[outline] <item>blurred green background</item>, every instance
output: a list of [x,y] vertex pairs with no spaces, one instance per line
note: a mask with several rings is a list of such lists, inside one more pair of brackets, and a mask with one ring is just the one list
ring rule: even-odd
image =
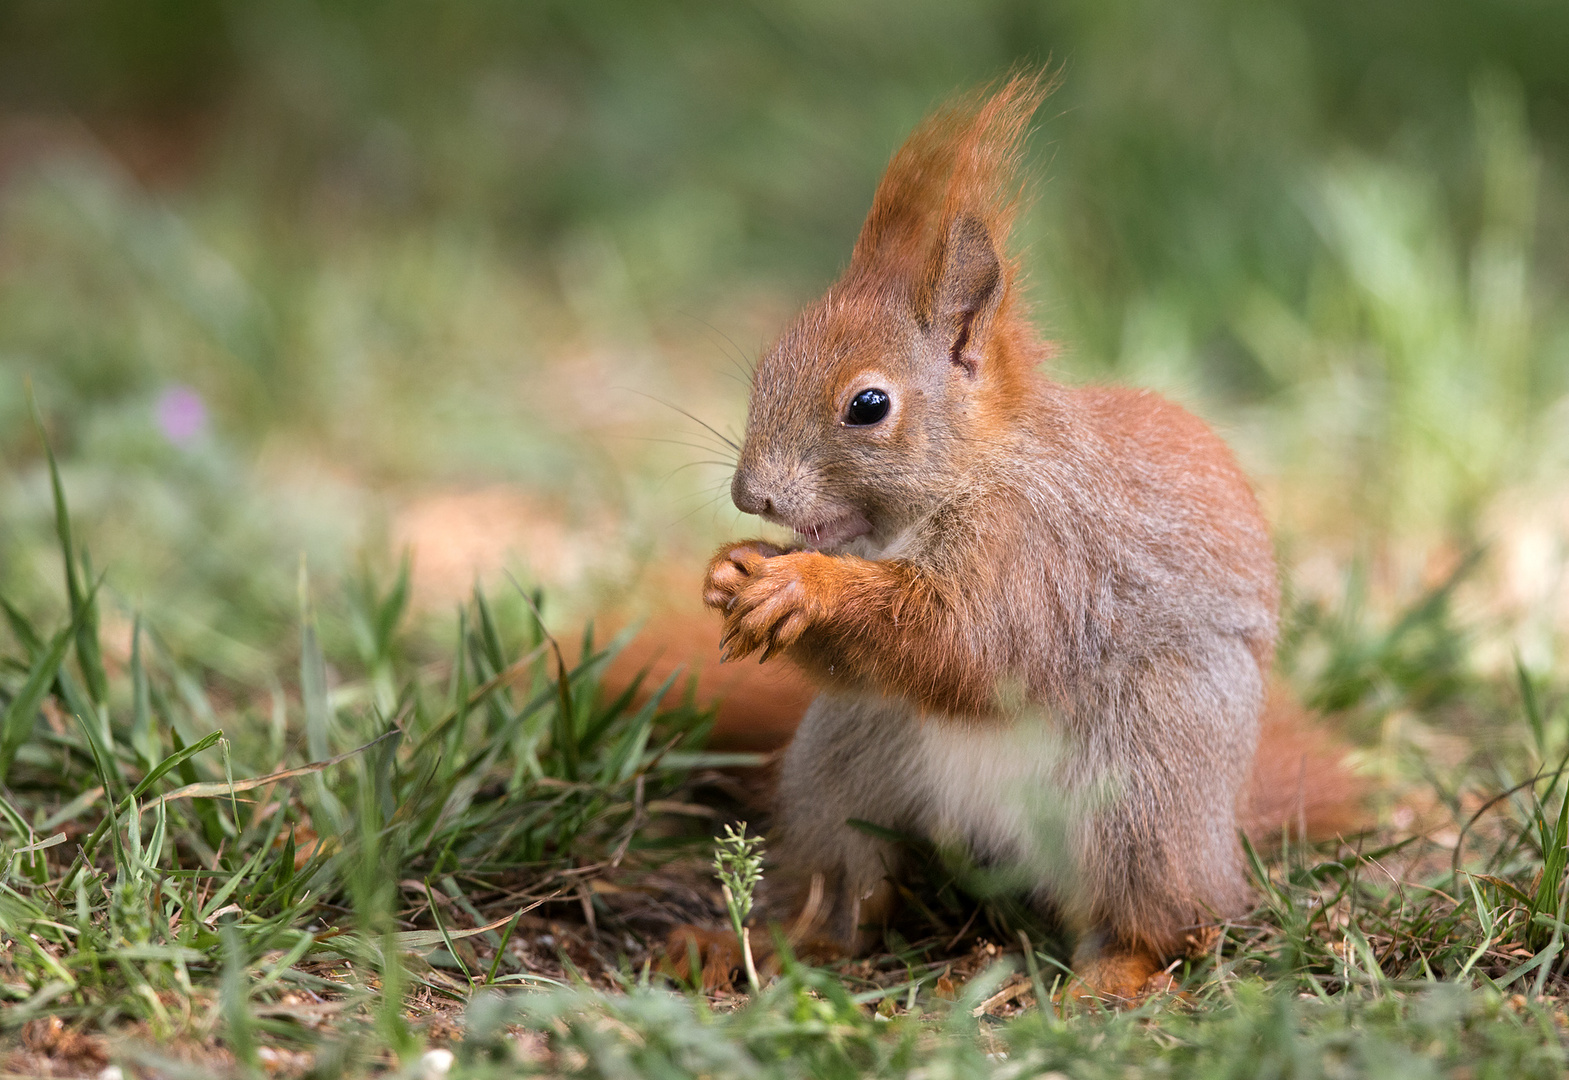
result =
[[1467,618],[1491,630],[1473,662],[1549,667],[1569,619],[1569,5],[1542,0],[857,3],[367,3],[8,0],[0,20],[0,592],[60,608],[45,469],[23,389],[30,378],[84,538],[121,609],[145,611],[175,648],[239,679],[267,674],[296,632],[299,557],[324,582],[387,566],[413,546],[417,603],[436,613],[501,566],[550,586],[558,612],[636,611],[693,585],[705,547],[742,529],[702,429],[666,402],[724,431],[740,427],[745,395],[736,370],[843,265],[882,166],[909,129],[942,98],[1023,65],[1060,65],[1065,77],[1030,144],[1036,199],[1018,234],[1039,323],[1061,345],[1057,374],[1161,387],[1217,424],[1259,481],[1298,601],[1343,604],[1349,579],[1365,607],[1394,606],[1446,576],[1473,547],[1487,552],[1466,593]]

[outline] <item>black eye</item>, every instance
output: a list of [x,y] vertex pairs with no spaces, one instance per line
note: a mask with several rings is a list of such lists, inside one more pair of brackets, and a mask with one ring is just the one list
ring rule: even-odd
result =
[[847,409],[845,421],[849,425],[864,426],[878,423],[888,414],[891,403],[889,395],[881,389],[869,388],[858,393],[852,400]]

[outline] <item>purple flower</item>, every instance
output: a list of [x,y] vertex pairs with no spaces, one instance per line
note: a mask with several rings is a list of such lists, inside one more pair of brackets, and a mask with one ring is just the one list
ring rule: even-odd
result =
[[189,386],[177,385],[167,389],[159,396],[156,406],[156,415],[159,428],[167,439],[176,446],[188,447],[204,433],[207,425],[207,409],[201,396]]

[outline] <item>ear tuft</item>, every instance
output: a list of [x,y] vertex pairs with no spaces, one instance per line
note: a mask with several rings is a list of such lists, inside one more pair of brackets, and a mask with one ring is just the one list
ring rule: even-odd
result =
[[972,376],[976,373],[976,359],[968,347],[995,311],[1002,294],[1003,266],[986,223],[976,214],[962,214],[952,223],[942,245],[938,275],[932,297],[930,325],[933,333],[947,335],[950,360]]
[[846,285],[909,296],[917,319],[952,362],[974,377],[984,356],[998,357],[992,347],[1010,309],[1015,264],[1008,256],[1009,233],[1023,194],[1018,178],[1022,142],[1032,115],[1055,84],[1055,78],[1039,71],[1017,73],[993,93],[980,92],[963,97],[929,117],[895,154],[877,190],[844,278]]
[[1022,143],[1031,117],[1056,84],[1056,77],[1041,71],[1017,73],[992,92],[980,91],[960,97],[928,117],[894,155],[876,191],[871,209],[852,252],[850,274],[887,279],[916,279],[927,269],[925,260],[961,217],[973,214],[984,223],[995,252],[1004,252],[1021,193],[1017,178]]

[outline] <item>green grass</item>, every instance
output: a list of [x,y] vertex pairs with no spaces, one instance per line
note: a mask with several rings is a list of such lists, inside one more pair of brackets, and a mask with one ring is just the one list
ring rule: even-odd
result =
[[[1564,1063],[1565,857],[1569,834],[1569,717],[1561,692],[1520,668],[1512,685],[1490,683],[1441,660],[1463,649],[1443,585],[1383,631],[1302,609],[1287,650],[1310,697],[1369,727],[1403,709],[1471,717],[1479,753],[1442,763],[1407,741],[1385,759],[1385,794],[1425,808],[1420,832],[1385,828],[1346,845],[1253,858],[1260,908],[1200,941],[1174,971],[1183,991],[1126,1012],[1035,1007],[1061,973],[1062,956],[996,880],[927,849],[905,915],[873,958],[823,971],[792,962],[756,996],[705,997],[658,974],[659,927],[693,916],[719,925],[723,907],[701,897],[715,818],[731,812],[725,799],[693,785],[728,757],[702,751],[707,719],[670,680],[646,697],[602,695],[598,677],[611,651],[586,639],[574,665],[537,618],[541,598],[516,591],[511,624],[476,590],[444,662],[412,663],[403,646],[408,567],[380,588],[367,577],[341,599],[355,649],[328,662],[302,564],[299,671],[289,688],[224,686],[185,666],[138,620],[128,657],[114,657],[99,637],[102,582],[74,538],[63,490],[51,465],[68,620],[41,626],[7,601],[11,648],[0,662],[0,802],[3,1030],[22,1053],[48,1056],[61,1031],[106,1034],[107,1055],[141,1075],[183,1075],[181,1059],[243,1075],[270,1068],[325,1077],[421,1067],[428,1046],[451,1045],[460,1075],[987,1075],[1178,1076],[1557,1075]],[[629,891],[666,901],[664,921],[610,900]],[[1008,979],[1029,983],[979,1019],[971,1013]]]
[[[482,592],[460,619],[455,651],[439,678],[400,662],[396,647],[408,579],[354,593],[350,620],[364,630],[358,678],[330,687],[303,565],[299,698],[218,703],[138,623],[128,663],[111,672],[96,637],[99,586],[72,540],[63,496],[56,508],[72,623],[46,636],[8,602],[5,609],[17,651],[6,656],[0,753],[5,841],[0,921],[7,938],[5,1027],[14,1029],[45,1013],[96,1027],[139,1023],[152,1039],[220,1034],[242,1065],[255,1065],[255,1048],[278,1027],[252,1018],[250,1010],[291,987],[371,1002],[373,1040],[406,1056],[416,1044],[403,1014],[403,994],[418,988],[458,1001],[472,988],[537,980],[502,950],[523,915],[562,897],[576,906],[593,877],[654,859],[692,831],[669,822],[693,771],[728,760],[701,751],[707,715],[682,702],[670,679],[634,707],[635,685],[613,700],[601,700],[596,676],[610,654],[587,637],[573,666],[537,619],[519,636],[505,631]],[[408,930],[398,916],[411,881],[423,891],[428,929]],[[324,962],[344,983],[309,973]],[[404,961],[409,949],[424,957],[417,972]],[[452,976],[429,967],[432,949]]]

